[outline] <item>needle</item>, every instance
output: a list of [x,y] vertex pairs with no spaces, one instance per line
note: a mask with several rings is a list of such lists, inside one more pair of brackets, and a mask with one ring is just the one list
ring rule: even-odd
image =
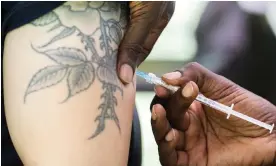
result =
[[[234,110],[233,111],[234,104],[233,104],[229,107],[227,106],[212,100],[208,98],[201,94],[199,94],[195,99],[205,105],[227,114],[227,119],[229,119],[231,115],[233,115],[237,117],[245,120],[259,126],[269,130],[270,132],[271,133],[274,127],[274,124],[270,125],[255,119],[241,113]],[[152,73],[148,73],[148,74],[137,70],[136,73],[136,74],[146,80],[147,82],[151,84],[160,85],[172,91],[173,93],[177,91],[180,87],[169,85],[164,82],[161,78],[154,76],[156,75]]]

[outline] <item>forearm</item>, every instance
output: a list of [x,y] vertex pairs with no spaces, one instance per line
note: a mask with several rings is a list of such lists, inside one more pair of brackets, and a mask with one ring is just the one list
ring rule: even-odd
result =
[[116,74],[116,61],[118,45],[123,36],[126,19],[125,12],[119,4],[96,2],[72,2],[64,5],[27,25],[15,30],[7,35],[5,44],[4,61],[4,79],[6,114],[9,130],[16,148],[25,165],[29,166],[36,165],[68,166],[105,165],[126,165],[128,156],[132,115],[135,93],[135,83],[126,87],[122,85]]

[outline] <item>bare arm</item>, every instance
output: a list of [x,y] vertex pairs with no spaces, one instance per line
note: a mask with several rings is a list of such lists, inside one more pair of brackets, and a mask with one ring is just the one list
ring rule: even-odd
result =
[[114,2],[69,2],[30,23],[11,32],[6,36],[4,58],[4,80],[6,113],[9,130],[17,151],[24,164],[28,166],[37,165],[67,166],[106,165],[122,166],[127,164],[130,136],[131,124],[135,93],[135,82],[124,87],[120,82],[116,73],[116,56],[118,46],[123,36],[127,19],[124,6]]

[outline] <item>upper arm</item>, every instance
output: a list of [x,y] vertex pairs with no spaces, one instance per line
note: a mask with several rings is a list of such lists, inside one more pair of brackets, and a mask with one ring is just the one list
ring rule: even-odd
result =
[[116,55],[118,46],[123,36],[127,20],[123,6],[117,3],[111,2],[104,3],[100,2],[69,2],[41,17],[9,33],[6,38],[4,53],[4,80],[6,115],[8,125],[13,142],[21,158],[26,165],[92,165],[90,164],[103,165],[125,165],[127,161],[131,124],[135,93],[135,82],[126,87],[121,84],[116,73]]

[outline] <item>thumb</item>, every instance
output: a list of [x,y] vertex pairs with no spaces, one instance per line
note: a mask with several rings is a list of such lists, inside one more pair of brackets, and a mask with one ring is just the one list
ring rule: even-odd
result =
[[236,84],[224,77],[216,74],[207,69],[199,64],[194,62],[187,64],[186,66],[181,69],[175,72],[179,72],[183,75],[179,78],[177,79],[170,78],[170,73],[164,75],[162,78],[166,83],[176,86],[182,86],[186,84],[187,82],[192,81],[196,83],[198,87],[200,92],[207,97],[213,98],[220,98],[224,96],[227,96],[233,93],[237,89],[238,85]]
[[129,3],[130,11],[130,21],[127,28],[126,33],[119,47],[118,54],[117,67],[117,71],[119,76],[123,83],[127,84],[131,82],[134,74],[135,69],[146,59],[155,43],[158,38],[170,19],[174,11],[174,2],[156,1],[157,2],[143,1],[133,1]]

